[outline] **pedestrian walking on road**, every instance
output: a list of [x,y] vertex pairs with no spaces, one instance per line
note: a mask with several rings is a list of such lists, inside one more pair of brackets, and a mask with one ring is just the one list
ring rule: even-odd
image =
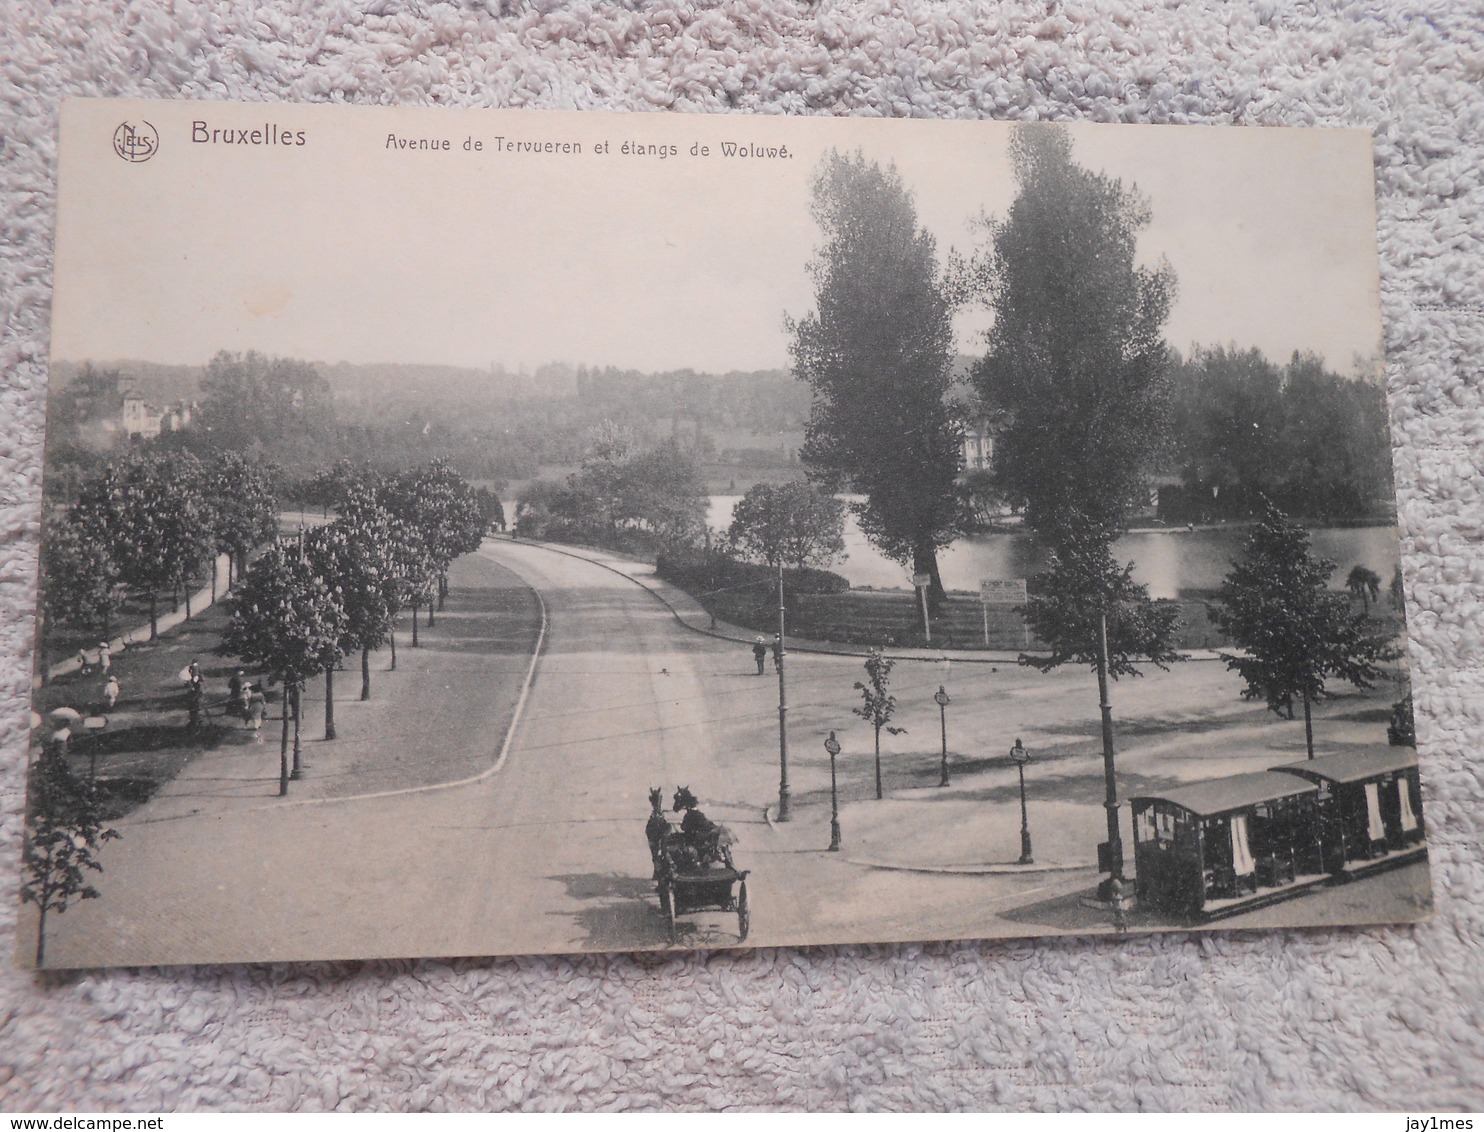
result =
[[248,684],[248,692],[246,714],[246,722],[248,727],[256,732],[261,730],[266,712],[266,696],[258,684]]
[[764,675],[764,667],[768,649],[764,637],[758,636],[752,647],[752,650],[756,664],[757,674]]
[[100,672],[105,675],[108,675],[111,669],[111,651],[108,642],[104,641],[99,644],[99,656],[98,667]]
[[782,668],[782,639],[780,635],[775,635],[771,648],[775,672],[781,672]]
[[120,686],[117,677],[110,674],[103,687],[103,699],[108,711],[112,711],[116,707],[120,694]]
[[196,731],[201,725],[204,706],[204,688],[202,682],[198,679],[188,684],[189,728]]

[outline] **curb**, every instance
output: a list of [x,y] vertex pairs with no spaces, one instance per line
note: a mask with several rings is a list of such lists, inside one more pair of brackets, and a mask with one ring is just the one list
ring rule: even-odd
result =
[[[924,874],[974,876],[985,875],[1034,875],[1096,871],[1096,865],[1035,865],[1023,866],[1011,863],[994,863],[951,865],[908,865],[864,859],[840,853],[838,859],[852,865],[881,870]],[[765,822],[774,833],[780,832],[774,814],[777,803],[769,803],[762,808]]]
[[538,632],[525,678],[497,757],[492,765],[477,774],[453,781],[367,793],[324,798],[285,798],[267,804],[207,814],[196,813],[143,820],[132,824],[142,825],[159,824],[195,817],[210,817],[219,819],[228,816],[286,810],[290,808],[332,805],[429,793],[475,784],[488,779],[503,769],[521,721],[530,690],[534,682],[543,653],[549,626],[549,612],[543,597],[535,587],[521,578],[536,598],[541,617]]
[[1002,876],[1009,875],[1028,875],[1081,872],[1096,872],[1096,864],[1074,865],[1038,865],[1034,864],[1023,866],[1013,863],[994,863],[951,865],[907,865],[876,861],[852,857],[845,857],[849,863],[865,867],[889,871],[944,875],[961,875],[965,876],[988,875]]

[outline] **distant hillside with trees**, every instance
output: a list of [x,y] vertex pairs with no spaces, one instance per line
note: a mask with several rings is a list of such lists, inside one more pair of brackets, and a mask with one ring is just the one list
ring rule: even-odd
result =
[[84,364],[57,362],[52,375],[48,491],[59,500],[71,499],[78,484],[123,440],[123,432],[86,427],[100,419],[118,417],[123,391],[133,392],[153,403],[199,402],[200,414],[194,427],[148,443],[167,449],[243,451],[273,461],[291,478],[304,478],[339,459],[368,460],[386,469],[444,459],[467,478],[498,483],[533,477],[543,465],[574,465],[583,458],[589,431],[605,421],[627,428],[645,448],[673,442],[707,467],[711,478],[779,473],[794,464],[808,405],[807,391],[784,370],[709,374],[686,370],[661,373],[552,364],[531,371],[447,366],[326,364],[225,351],[200,368],[131,361]]

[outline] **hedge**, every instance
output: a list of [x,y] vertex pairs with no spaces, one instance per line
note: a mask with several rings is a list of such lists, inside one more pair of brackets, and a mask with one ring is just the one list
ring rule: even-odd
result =
[[[721,552],[683,551],[658,555],[656,562],[656,575],[701,599],[711,593],[748,590],[761,594],[777,589],[777,568],[737,560]],[[784,587],[787,595],[829,595],[846,593],[851,584],[842,576],[822,568],[784,568]]]

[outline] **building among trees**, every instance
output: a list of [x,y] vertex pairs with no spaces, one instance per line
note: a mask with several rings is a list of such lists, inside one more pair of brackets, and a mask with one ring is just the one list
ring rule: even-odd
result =
[[123,435],[130,440],[137,438],[145,440],[153,439],[163,434],[183,431],[191,425],[198,408],[195,402],[181,400],[166,408],[159,409],[147,402],[144,397],[132,391],[123,395],[120,416]]

